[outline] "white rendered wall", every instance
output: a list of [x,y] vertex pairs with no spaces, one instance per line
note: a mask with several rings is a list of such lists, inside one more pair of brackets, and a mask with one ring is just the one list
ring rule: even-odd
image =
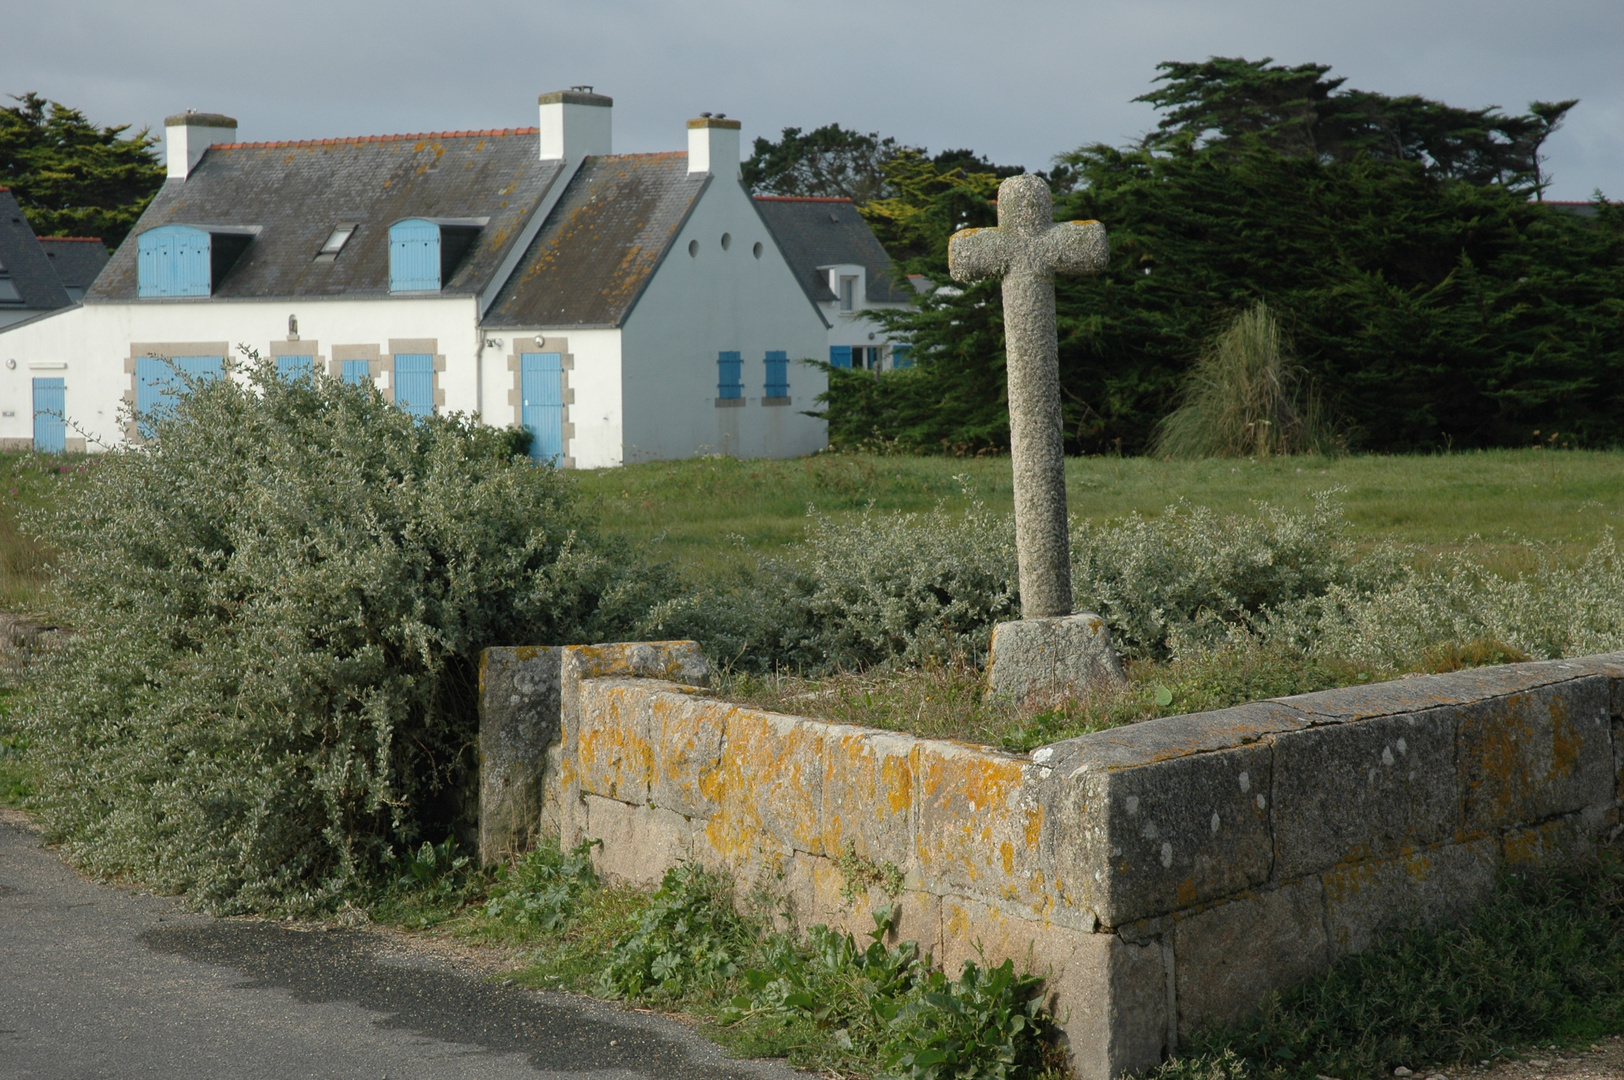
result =
[[314,300],[167,302],[86,305],[28,323],[0,329],[0,440],[32,439],[32,377],[62,377],[65,381],[65,408],[70,423],[69,438],[79,437],[75,425],[107,447],[124,439],[119,413],[132,376],[124,369],[133,343],[225,342],[248,345],[269,356],[271,343],[286,341],[288,315],[297,315],[301,341],[314,344],[316,354],[331,360],[334,345],[374,345],[387,356],[391,339],[434,339],[436,353],[446,358],[446,370],[437,373],[437,387],[445,393],[440,411],[474,412],[479,406],[475,299],[468,297],[357,300]]
[[[745,457],[791,458],[817,451],[827,445],[825,423],[802,414],[818,407],[814,399],[827,388],[823,371],[796,362],[803,359],[828,360],[827,330],[781,255],[739,181],[715,175],[624,326],[624,459],[627,463],[721,453]],[[743,355],[743,407],[717,407],[718,352],[735,349]],[[791,404],[764,407],[764,353],[769,350],[787,351]],[[732,238],[726,251],[720,243],[724,232]],[[688,245],[696,240],[698,254],[690,257]],[[759,243],[762,257],[752,254]]]

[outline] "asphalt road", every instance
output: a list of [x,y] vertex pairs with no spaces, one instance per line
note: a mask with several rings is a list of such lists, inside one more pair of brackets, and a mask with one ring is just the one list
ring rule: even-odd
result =
[[0,1079],[59,1080],[99,1078],[367,1078],[443,1080],[561,1077],[693,1080],[789,1080],[805,1076],[778,1064],[728,1060],[711,1044],[675,1022],[565,995],[535,992],[464,975],[433,958],[391,948],[384,937],[363,931],[290,929],[274,924],[212,919],[183,911],[176,903],[86,881],[68,867],[13,815],[0,816]]

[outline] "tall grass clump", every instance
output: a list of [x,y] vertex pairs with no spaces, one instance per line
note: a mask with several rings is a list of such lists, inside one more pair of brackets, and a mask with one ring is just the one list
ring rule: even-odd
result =
[[515,456],[514,436],[459,416],[414,419],[365,389],[323,376],[279,379],[273,364],[249,353],[245,366],[213,381],[189,380],[166,413],[141,418],[153,437],[109,453],[30,526],[59,552],[52,605],[73,632],[40,669],[23,721],[32,759],[43,771],[34,804],[71,856],[95,873],[130,876],[220,910],[315,906],[398,871],[398,859],[457,825],[472,772],[478,650],[496,643],[584,642],[625,636],[662,584],[593,530],[564,476]]
[[1267,457],[1283,454],[1332,452],[1337,444],[1319,398],[1299,364],[1292,357],[1274,312],[1261,301],[1235,317],[1188,373],[1178,406],[1159,423],[1154,442],[1156,455],[1175,458],[1228,457]]

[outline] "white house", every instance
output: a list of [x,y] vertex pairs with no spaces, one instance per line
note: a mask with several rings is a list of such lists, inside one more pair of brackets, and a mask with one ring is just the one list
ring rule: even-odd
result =
[[580,87],[541,96],[538,128],[269,143],[238,143],[234,119],[190,112],[166,120],[168,179],[131,234],[77,304],[0,329],[0,446],[34,445],[33,379],[60,379],[72,450],[112,445],[138,434],[118,421],[123,403],[146,409],[160,403],[172,374],[159,356],[197,373],[218,370],[240,343],[255,347],[293,375],[313,365],[351,381],[371,380],[402,409],[478,413],[487,423],[530,427],[537,457],[580,468],[712,453],[773,457],[802,455],[825,446],[824,424],[806,413],[827,386],[821,369],[798,361],[828,356],[829,326],[739,178],[739,122],[708,114],[687,123],[687,152],[613,155],[610,98]]
[[849,198],[755,196],[757,206],[785,254],[809,300],[816,305],[828,329],[828,358],[831,366],[876,371],[908,366],[908,345],[892,341],[883,326],[871,317],[875,311],[911,307],[919,287],[897,273],[891,260]]

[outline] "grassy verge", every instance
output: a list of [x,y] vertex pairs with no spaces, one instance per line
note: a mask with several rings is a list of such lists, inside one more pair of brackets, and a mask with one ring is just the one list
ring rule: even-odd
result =
[[26,759],[27,741],[18,733],[10,718],[16,703],[17,691],[0,686],[0,807],[18,807],[33,792],[37,774]]
[[73,482],[91,462],[86,455],[49,455],[11,452],[0,455],[0,612],[33,613],[39,610],[48,576],[47,567],[52,553],[27,537],[21,529],[20,518],[29,510],[52,503],[61,484]]
[[693,865],[678,866],[654,892],[602,887],[593,874],[588,845],[566,854],[544,848],[491,876],[473,872],[447,845],[428,845],[404,861],[401,881],[372,899],[371,914],[380,921],[411,927],[438,925],[473,939],[522,946],[530,962],[514,981],[537,988],[578,992],[697,1017],[708,1035],[739,1056],[785,1058],[797,1065],[840,1076],[896,1075],[921,1080],[967,1077],[1007,1078],[1060,1075],[1051,1024],[1041,1009],[1040,980],[1017,973],[1013,964],[967,964],[953,978],[934,967],[912,942],[886,943],[893,924],[888,908],[875,913],[876,929],[863,941],[816,926],[803,935],[784,930],[786,916],[768,896],[753,897],[741,905],[721,879]]
[[775,712],[993,746],[1020,753],[1055,741],[1156,717],[1215,710],[1259,700],[1394,678],[1410,672],[1433,673],[1528,659],[1525,655],[1496,642],[1478,642],[1467,646],[1429,651],[1405,665],[1391,667],[1332,660],[1261,645],[1226,649],[1168,662],[1128,662],[1129,684],[1119,691],[1102,691],[1087,699],[1036,706],[1005,703],[984,694],[984,674],[970,663],[937,663],[918,668],[887,669],[814,678],[724,672],[716,687],[723,698]]
[[1271,997],[1252,1021],[1242,1027],[1207,1029],[1188,1041],[1183,1056],[1153,1073],[1154,1080],[1310,1080],[1320,1076],[1351,1080],[1407,1068],[1424,1077],[1430,1069],[1488,1064],[1530,1046],[1577,1045],[1624,1030],[1624,862],[1617,851],[1605,851],[1599,859],[1546,875],[1505,878],[1495,896],[1463,926],[1412,930],[1383,947],[1341,961],[1328,974],[1287,994]]
[[[1355,535],[1445,550],[1466,547],[1495,569],[1519,569],[1527,557],[1520,540],[1530,539],[1576,553],[1590,549],[1607,528],[1624,524],[1624,453],[1528,449],[1427,456],[1294,457],[1256,461],[1229,459],[1177,462],[1138,458],[1081,458],[1067,461],[1068,493],[1072,513],[1098,522],[1136,511],[1152,516],[1182,498],[1224,513],[1251,513],[1253,500],[1297,506],[1313,492],[1337,486]],[[726,569],[735,557],[725,538],[737,536],[758,552],[778,549],[801,538],[808,504],[838,519],[855,516],[871,504],[882,510],[924,511],[941,499],[951,509],[964,509],[962,475],[991,509],[1004,513],[1013,505],[1008,458],[959,459],[824,453],[787,462],[716,458],[643,464],[577,473],[577,482],[601,515],[604,527],[645,544],[660,540],[663,551],[683,568],[706,572]]]
[[[800,937],[773,929],[784,921],[764,896],[739,905],[718,879],[694,867],[678,867],[656,892],[602,887],[593,876],[588,847],[567,854],[543,849],[493,875],[473,872],[442,844],[424,849],[398,885],[373,898],[371,913],[380,921],[413,927],[439,925],[467,938],[520,946],[529,960],[515,981],[536,988],[579,992],[698,1017],[708,1035],[739,1056],[783,1056],[798,1065],[842,1076],[900,1075],[921,1080],[964,1076],[1063,1077],[1049,1022],[1038,1009],[1040,984],[1006,966],[971,965],[951,979],[908,943],[887,944],[885,911],[867,942],[816,927]],[[1412,927],[1288,993],[1272,995],[1244,1025],[1205,1028],[1184,1041],[1180,1056],[1151,1072],[1144,1080],[1348,1080],[1385,1075],[1402,1066],[1424,1076],[1431,1070],[1487,1065],[1534,1049],[1578,1046],[1624,1030],[1624,858],[1610,848],[1595,859],[1543,874],[1509,875],[1466,923],[1435,928]]]

